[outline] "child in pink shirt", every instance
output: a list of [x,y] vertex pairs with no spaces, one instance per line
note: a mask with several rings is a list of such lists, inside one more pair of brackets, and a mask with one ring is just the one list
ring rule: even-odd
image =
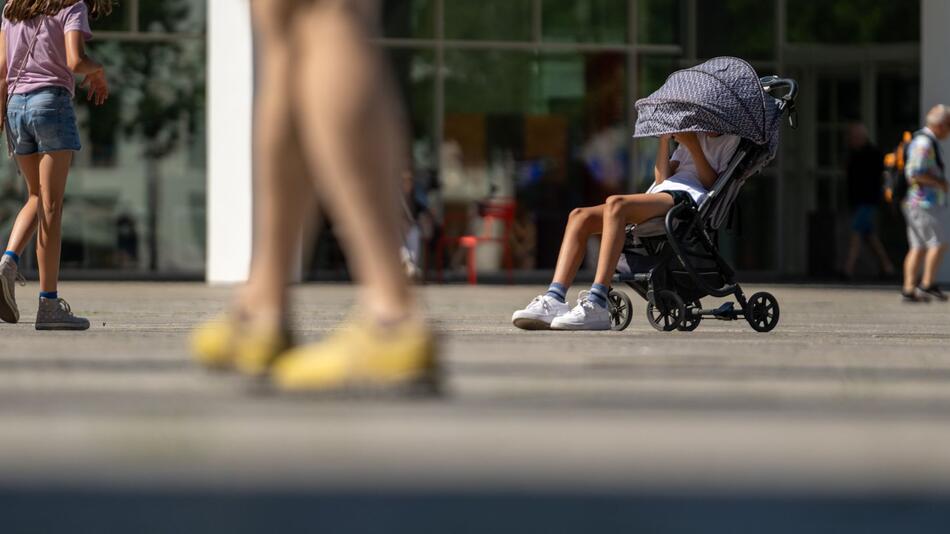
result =
[[57,290],[60,258],[62,207],[68,173],[74,153],[81,148],[72,100],[75,90],[74,74],[85,75],[81,86],[87,89],[87,98],[97,105],[104,104],[109,92],[103,66],[86,56],[84,43],[92,37],[88,18],[111,13],[112,0],[6,0],[0,31],[0,127],[6,127],[8,147],[27,183],[29,195],[14,224],[5,252],[0,260],[0,319],[13,324],[20,319],[14,293],[20,255],[33,234],[37,232],[37,255],[41,289],[35,329],[40,330],[87,330],[90,322],[73,314],[65,300],[59,298]]

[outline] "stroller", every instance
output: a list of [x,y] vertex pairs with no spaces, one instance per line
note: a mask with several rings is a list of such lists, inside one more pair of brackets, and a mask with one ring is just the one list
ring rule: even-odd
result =
[[[796,127],[795,103],[798,90],[796,81],[772,76],[760,78],[749,64],[737,58],[722,57],[672,74],[656,93],[637,102],[638,116],[635,138],[683,132],[715,132],[740,136],[741,140],[726,169],[722,172],[707,196],[698,207],[688,196],[678,201],[665,216],[627,227],[627,236],[614,281],[626,284],[646,300],[647,320],[659,331],[694,331],[703,319],[732,320],[745,319],[757,332],[769,332],[778,324],[780,308],[777,299],[771,293],[759,292],[747,298],[735,280],[735,273],[718,252],[718,231],[732,217],[735,200],[746,181],[759,172],[773,159],[777,151],[782,120],[787,115],[791,127]],[[613,330],[625,330],[632,320],[632,301],[623,291],[612,289],[608,301]],[[700,299],[708,296],[719,298],[733,296],[736,302],[728,302],[715,309],[703,309]]]

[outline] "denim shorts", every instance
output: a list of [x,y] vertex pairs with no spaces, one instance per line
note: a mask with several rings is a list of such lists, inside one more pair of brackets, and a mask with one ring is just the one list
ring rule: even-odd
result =
[[78,151],[81,147],[72,100],[72,96],[68,90],[62,87],[46,87],[27,93],[12,95],[7,108],[7,123],[15,155],[27,155],[67,150]]

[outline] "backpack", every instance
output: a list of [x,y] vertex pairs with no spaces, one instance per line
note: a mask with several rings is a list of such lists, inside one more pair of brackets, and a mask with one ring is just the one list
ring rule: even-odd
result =
[[[907,158],[907,152],[913,139],[920,135],[927,135],[921,132],[913,133],[905,131],[900,142],[894,151],[885,155],[884,162],[886,177],[885,199],[888,203],[899,205],[906,198],[909,188],[909,184],[905,172],[905,166]],[[944,166],[939,147],[928,134],[927,137],[935,151],[937,165],[943,172]]]
[[894,151],[886,154],[884,158],[885,176],[885,199],[889,204],[899,205],[906,198],[909,186],[904,173],[907,149],[913,138],[911,131],[904,131],[901,142],[895,147]]

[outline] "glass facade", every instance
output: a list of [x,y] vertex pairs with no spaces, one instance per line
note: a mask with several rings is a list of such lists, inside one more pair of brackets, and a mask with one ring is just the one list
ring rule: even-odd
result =
[[[446,0],[385,0],[382,45],[389,52],[411,118],[418,195],[441,224],[443,234],[434,233],[428,252],[433,255],[439,237],[482,232],[479,205],[490,199],[510,201],[516,205],[516,219],[509,236],[517,269],[551,269],[554,264],[567,215],[573,207],[600,203],[610,194],[642,191],[650,184],[657,143],[654,139],[633,140],[634,102],[655,90],[672,71],[719,55],[732,55],[748,59],[762,75],[774,73],[797,78],[802,85],[801,128],[784,133],[781,157],[743,191],[731,229],[721,236],[723,250],[740,270],[792,276],[823,276],[810,257],[837,264],[842,246],[826,236],[846,228],[848,217],[843,195],[846,148],[843,135],[851,122],[862,121],[886,149],[903,129],[916,128],[920,105],[913,95],[919,86],[920,1],[887,0],[781,1],[741,0],[489,0],[473,2]],[[485,271],[501,267],[500,253],[491,258],[478,257]],[[443,259],[460,268],[461,257],[450,252]],[[316,269],[335,269],[342,265],[317,261]]]
[[[436,0],[385,0],[382,44],[387,50],[408,111],[413,137],[414,172],[426,203],[441,224],[441,231],[432,240],[479,231],[478,205],[492,198],[515,202],[516,210],[512,240],[515,269],[550,268],[555,261],[567,214],[575,206],[600,203],[609,195],[639,188],[640,153],[654,156],[631,139],[631,102],[659,85],[682,58],[686,1],[555,0],[491,0],[472,2]],[[340,269],[339,255],[326,253],[326,243],[335,239],[325,234],[317,248],[314,269]],[[663,25],[636,24],[647,17],[663,17]]]
[[[658,88],[672,71],[721,54],[748,58],[762,75],[776,73],[800,80],[800,130],[784,132],[781,157],[742,193],[732,229],[721,236],[723,249],[740,270],[795,276],[826,276],[840,264],[848,223],[843,166],[848,151],[843,137],[851,121],[865,122],[875,142],[890,149],[903,130],[916,128],[920,113],[920,2],[916,0],[487,0],[382,0],[383,25],[378,40],[390,59],[411,127],[415,205],[427,208],[438,223],[423,249],[431,267],[439,239],[450,245],[443,259],[458,268],[462,258],[452,251],[451,237],[482,231],[479,206],[492,198],[514,203],[516,216],[509,234],[516,269],[552,268],[568,212],[574,207],[602,202],[609,194],[644,191],[651,179],[657,141],[632,139],[636,100]],[[77,155],[66,198],[63,270],[122,272],[127,276],[201,276],[205,268],[206,232],[206,0],[122,0],[112,16],[93,23],[96,38],[89,49],[108,66],[114,96],[107,105],[96,109],[76,100],[84,150]],[[11,163],[0,167],[0,231],[8,232],[25,190]],[[332,233],[324,232],[318,240],[310,270],[324,273],[344,268]],[[489,245],[478,261],[483,271],[501,268],[500,254]],[[883,236],[894,257],[900,255],[900,235]]]
[[[126,271],[131,276],[202,276],[205,263],[205,44],[206,0],[122,0],[111,16],[91,23],[96,38],[89,44],[90,54],[105,64],[112,91],[110,100],[102,107],[89,106],[81,96],[75,100],[83,148],[77,155],[71,171],[64,206],[63,269],[67,277],[71,271]],[[6,237],[26,189],[11,162],[0,172],[0,230]],[[33,268],[33,252],[25,254],[26,270]]]

